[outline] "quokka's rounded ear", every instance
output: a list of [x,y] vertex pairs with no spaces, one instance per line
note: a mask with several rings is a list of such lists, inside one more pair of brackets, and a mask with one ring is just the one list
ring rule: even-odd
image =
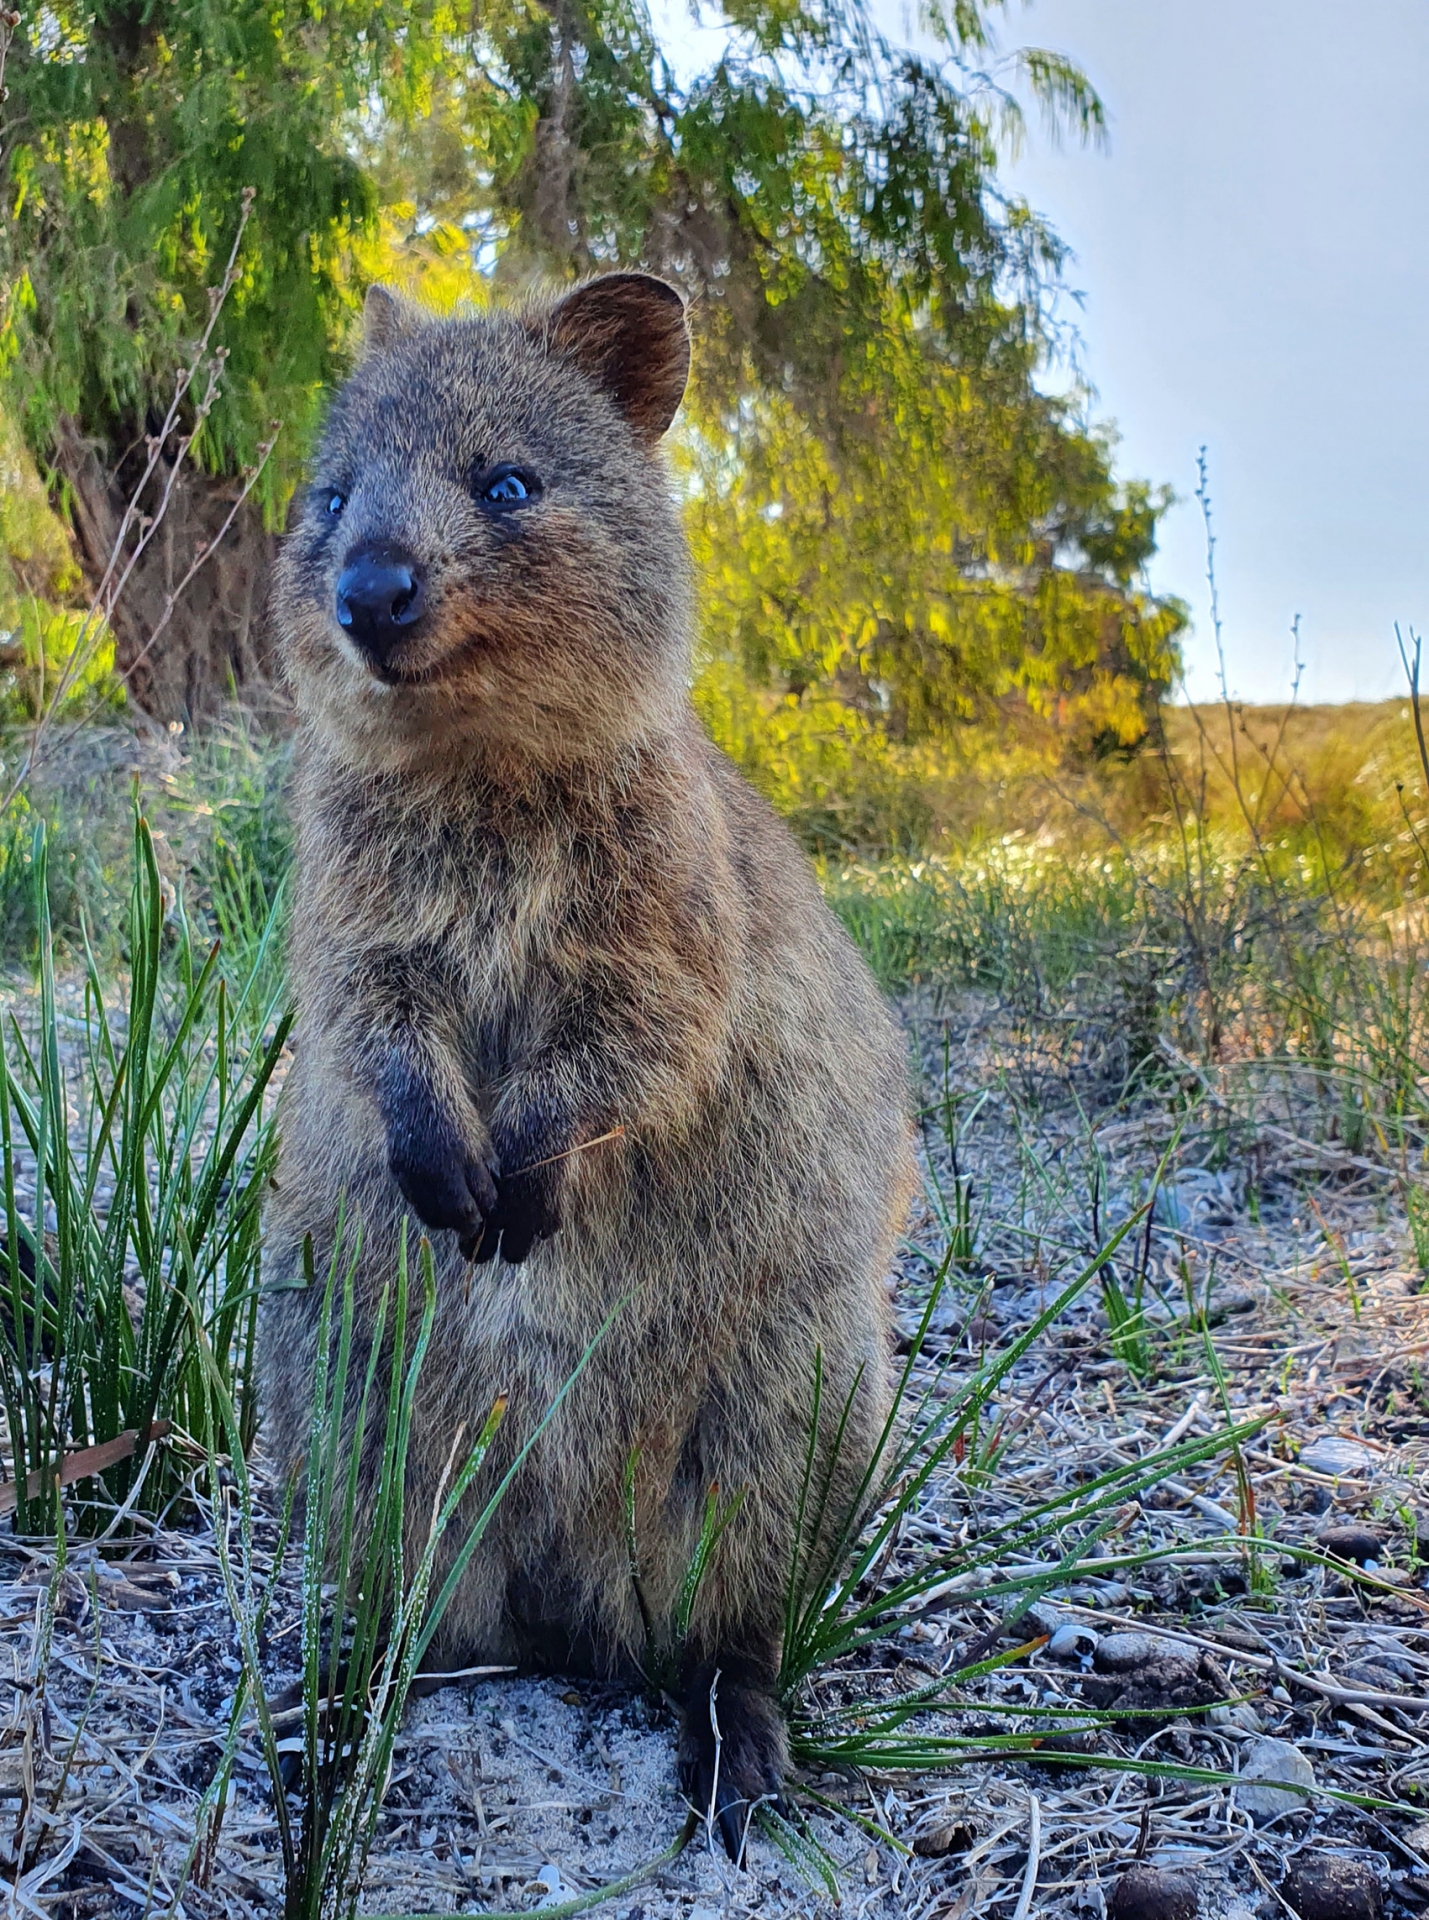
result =
[[667,430],[683,397],[690,366],[690,342],[684,298],[667,282],[645,273],[621,272],[593,279],[562,298],[539,324],[548,349],[567,358],[614,400],[644,443],[653,445]]
[[363,313],[363,353],[371,354],[390,348],[400,340],[415,333],[428,323],[428,318],[421,307],[385,284],[375,283],[368,287],[365,297]]

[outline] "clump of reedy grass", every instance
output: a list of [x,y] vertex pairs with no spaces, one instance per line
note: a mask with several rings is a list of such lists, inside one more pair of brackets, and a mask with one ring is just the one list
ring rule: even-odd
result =
[[[275,1138],[263,1103],[288,1035],[271,986],[272,912],[234,975],[224,971],[219,943],[200,951],[179,902],[168,912],[148,823],[135,814],[127,933],[128,987],[107,986],[86,947],[81,1016],[70,1015],[57,994],[43,824],[36,829],[31,865],[39,940],[39,998],[34,1032],[13,1017],[0,1041],[0,1150],[5,1248],[0,1254],[0,1375],[19,1527],[45,1533],[56,1523],[55,1482],[79,1482],[78,1522],[86,1531],[115,1525],[115,1511],[159,1514],[207,1452],[208,1370],[216,1367],[239,1413],[243,1445],[251,1443],[254,1415],[251,1381],[259,1270],[259,1201],[273,1164]],[[21,1203],[21,1177],[33,1168],[33,1196]]]
[[[310,1427],[301,1487],[301,1672],[296,1706],[276,1712],[267,1699],[262,1647],[292,1527],[298,1482],[285,1489],[276,1543],[267,1572],[262,1571],[254,1534],[260,1495],[245,1459],[242,1418],[223,1371],[204,1347],[212,1409],[207,1431],[227,1444],[227,1461],[211,1457],[210,1482],[220,1493],[215,1519],[219,1557],[242,1665],[221,1761],[200,1813],[188,1871],[207,1879],[214,1865],[233,1766],[250,1710],[272,1790],[283,1866],[285,1920],[343,1920],[354,1913],[387,1785],[401,1718],[418,1672],[460,1581],[509,1487],[606,1330],[603,1326],[515,1458],[468,1522],[440,1585],[435,1584],[439,1550],[484,1463],[506,1405],[498,1398],[473,1436],[459,1425],[423,1530],[413,1531],[406,1495],[407,1463],[418,1383],[431,1343],[436,1311],[436,1285],[430,1244],[419,1241],[420,1305],[412,1297],[404,1230],[394,1282],[382,1291],[369,1324],[359,1325],[354,1286],[358,1246],[345,1253],[341,1229],[323,1287]],[[310,1242],[304,1249],[304,1285],[316,1285]],[[377,1461],[371,1485],[363,1483],[361,1461]],[[360,1374],[354,1356],[368,1354]]]

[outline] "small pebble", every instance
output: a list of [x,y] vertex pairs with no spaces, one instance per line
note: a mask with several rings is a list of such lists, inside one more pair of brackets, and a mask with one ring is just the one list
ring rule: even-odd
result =
[[1264,1732],[1264,1721],[1250,1702],[1236,1702],[1238,1703],[1213,1705],[1207,1712],[1207,1721],[1214,1726],[1237,1728],[1255,1735]]
[[1262,1738],[1254,1742],[1245,1752],[1240,1771],[1241,1782],[1236,1791],[1238,1804],[1256,1820],[1270,1820],[1287,1813],[1307,1810],[1310,1803],[1304,1794],[1286,1790],[1286,1786],[1313,1788],[1316,1779],[1311,1764],[1302,1751],[1290,1742],[1273,1738]]
[[1302,1920],[1379,1920],[1382,1906],[1381,1891],[1376,1874],[1366,1862],[1332,1854],[1307,1854],[1292,1864],[1280,1891]]
[[1048,1655],[1059,1660],[1077,1660],[1084,1654],[1094,1654],[1099,1642],[1099,1635],[1090,1627],[1074,1623],[1061,1626],[1052,1634],[1047,1647]]
[[542,1890],[544,1897],[538,1904],[549,1905],[567,1897],[569,1891],[563,1885],[559,1868],[553,1863],[545,1863],[539,1869],[534,1881],[531,1886]]
[[1164,1871],[1148,1865],[1136,1865],[1123,1874],[1113,1891],[1108,1907],[1109,1920],[1193,1920],[1198,1910],[1198,1895],[1195,1882],[1188,1874]]
[[1299,1463],[1313,1471],[1335,1478],[1360,1475],[1370,1472],[1377,1463],[1377,1457],[1370,1449],[1351,1439],[1336,1435],[1326,1434],[1315,1438],[1300,1450]]
[[1229,1317],[1253,1312],[1259,1303],[1254,1294],[1242,1291],[1231,1291],[1224,1294],[1217,1292],[1203,1312],[1206,1323],[1212,1326],[1218,1325]]
[[1051,1636],[1067,1625],[1074,1624],[1066,1610],[1052,1603],[1036,1602],[1028,1609],[1010,1630],[1011,1636],[1019,1640],[1025,1640],[1039,1633]]
[[1353,1562],[1363,1566],[1371,1562],[1377,1562],[1383,1557],[1384,1543],[1381,1537],[1364,1526],[1353,1524],[1341,1524],[1322,1529],[1315,1535],[1316,1543],[1324,1552],[1347,1562]]
[[1192,1167],[1184,1169],[1157,1187],[1153,1203],[1154,1218],[1175,1231],[1191,1231],[1204,1226],[1233,1224],[1235,1217],[1235,1184],[1229,1176],[1202,1168]]

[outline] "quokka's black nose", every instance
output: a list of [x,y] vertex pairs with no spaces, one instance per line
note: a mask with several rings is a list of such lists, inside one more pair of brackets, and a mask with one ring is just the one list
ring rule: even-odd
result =
[[390,552],[364,554],[350,561],[340,576],[336,590],[336,616],[339,623],[360,646],[381,660],[420,618],[425,610],[425,595],[420,569],[411,558]]

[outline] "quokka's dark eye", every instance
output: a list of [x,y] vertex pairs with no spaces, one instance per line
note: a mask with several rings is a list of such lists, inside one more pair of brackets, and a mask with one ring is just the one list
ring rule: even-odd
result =
[[541,485],[535,474],[511,464],[502,464],[484,473],[477,482],[476,491],[477,497],[484,505],[503,511],[526,504],[541,493]]
[[326,512],[331,516],[335,517],[341,514],[346,504],[346,496],[337,490],[329,490],[326,502]]

